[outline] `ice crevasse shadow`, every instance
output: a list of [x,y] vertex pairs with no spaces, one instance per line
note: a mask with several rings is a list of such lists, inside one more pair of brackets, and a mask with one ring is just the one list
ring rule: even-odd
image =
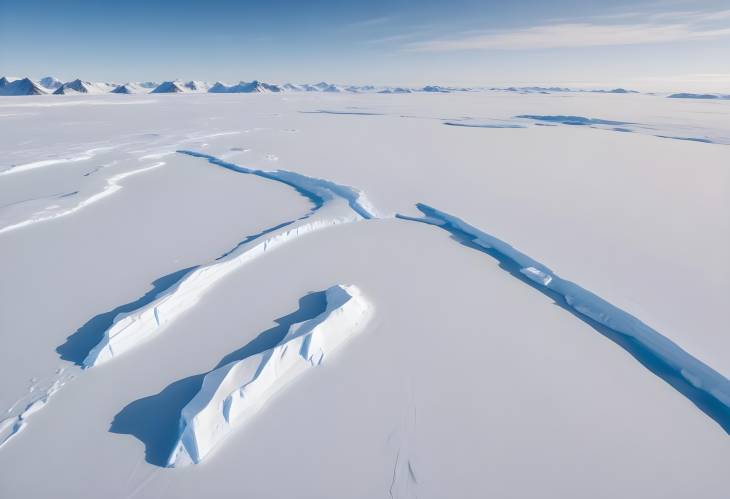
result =
[[457,217],[420,203],[416,206],[425,216],[421,218],[397,214],[400,219],[421,222],[438,227],[450,233],[453,239],[468,247],[484,253],[495,259],[501,268],[516,278],[552,299],[555,304],[581,320],[625,350],[646,368],[669,384],[730,434],[730,380],[688,353],[675,343],[638,319],[576,284],[560,277],[547,267],[516,249],[507,243],[465,222]]
[[205,159],[210,163],[240,173],[249,174],[282,183],[291,187],[311,201],[313,206],[308,213],[298,219],[285,222],[245,239],[218,258],[189,272],[166,290],[157,294],[155,299],[127,313],[118,315],[105,332],[101,341],[91,348],[83,362],[84,367],[94,367],[124,353],[151,338],[167,324],[173,321],[197,302],[204,293],[223,277],[289,241],[315,231],[339,224],[377,218],[376,211],[362,191],[346,185],[285,170],[257,170],[234,164],[212,156],[192,151],[177,151],[182,154]]
[[[110,433],[132,435],[145,445],[145,458],[148,463],[163,467],[167,465],[168,459],[179,435],[178,426],[181,410],[200,390],[206,372],[175,381],[156,394],[133,401],[121,410],[114,418],[110,427]],[[292,325],[314,318],[326,310],[325,292],[313,292],[299,299],[299,309],[276,320],[277,325],[261,333],[243,347],[226,355],[211,371],[235,361],[242,360],[270,349],[280,342]]]

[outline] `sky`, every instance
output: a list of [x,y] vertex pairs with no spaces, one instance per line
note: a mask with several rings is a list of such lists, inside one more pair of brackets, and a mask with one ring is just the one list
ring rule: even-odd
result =
[[356,2],[313,0],[120,1],[40,0],[30,1],[0,0],[0,75],[40,77],[50,75],[66,80],[77,78],[98,81],[133,81],[185,79],[236,81],[307,82],[325,81],[347,84],[412,85],[434,84],[476,86],[529,85],[556,85],[595,88],[623,86],[641,90],[730,92],[730,0],[437,0],[360,0]]

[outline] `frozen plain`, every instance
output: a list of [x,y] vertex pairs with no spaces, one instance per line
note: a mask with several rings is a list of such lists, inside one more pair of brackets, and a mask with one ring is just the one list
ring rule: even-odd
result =
[[[453,239],[448,231],[393,216],[420,216],[415,204],[424,202],[504,241],[647,324],[725,378],[730,377],[730,337],[725,318],[730,296],[730,101],[683,101],[647,95],[580,94],[524,95],[483,92],[429,95],[161,95],[0,98],[0,257],[3,263],[0,309],[0,404],[10,421],[50,391],[46,406],[22,419],[28,425],[0,448],[0,492],[6,497],[80,497],[92,489],[111,497],[195,497],[212,493],[272,497],[725,497],[729,485],[727,419],[709,414],[600,331],[500,267],[492,256]],[[322,292],[337,283],[357,284],[375,310],[366,328],[318,367],[296,379],[202,463],[181,469],[164,468],[177,437],[180,412],[200,388],[202,376],[222,364],[268,348],[292,325],[322,312]],[[151,339],[102,365],[83,370],[79,366],[117,314],[138,310],[195,266],[209,263],[252,236],[310,213],[314,202],[289,185],[175,151],[208,155],[241,168],[290,171],[362,190],[376,217],[358,217],[296,237],[225,275]],[[560,115],[621,123],[562,124]]]

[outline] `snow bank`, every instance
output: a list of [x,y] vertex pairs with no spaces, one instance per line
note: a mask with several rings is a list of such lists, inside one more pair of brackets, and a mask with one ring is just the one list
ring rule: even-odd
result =
[[442,228],[482,248],[500,261],[507,271],[517,271],[537,287],[548,291],[550,295],[562,297],[567,308],[574,310],[579,317],[588,319],[589,323],[594,322],[619,335],[624,342],[617,342],[646,366],[673,386],[730,433],[730,380],[688,353],[679,346],[635,317],[576,284],[560,277],[548,267],[519,251],[507,243],[471,225],[456,217],[423,204],[417,204],[418,209],[424,212],[425,218],[415,218],[399,215],[402,219],[425,222]]
[[115,148],[115,146],[108,146],[89,149],[74,156],[39,161],[18,165],[14,165],[1,171],[0,172],[0,176],[18,173],[61,163],[70,163],[84,161],[91,159],[99,152],[103,152],[111,150]]
[[362,330],[372,315],[372,308],[355,285],[336,285],[326,290],[326,310],[313,319],[291,326],[287,334],[278,345],[262,353],[228,364],[205,375],[201,389],[182,410],[180,420],[180,435],[168,462],[169,466],[178,467],[200,462],[237,426],[241,426],[259,411],[270,398],[286,385],[309,368],[317,366],[350,338]]
[[85,367],[97,366],[127,351],[140,343],[149,339],[165,325],[171,322],[199,301],[203,294],[225,276],[276,248],[303,235],[331,226],[375,217],[375,212],[363,192],[354,188],[284,170],[269,171],[253,170],[207,155],[190,151],[179,151],[182,153],[207,159],[212,163],[238,172],[252,174],[287,184],[312,200],[315,206],[312,212],[295,221],[282,224],[274,229],[265,231],[266,237],[260,237],[236,247],[211,263],[198,267],[154,300],[138,310],[117,316],[111,327],[105,332],[102,340],[89,353],[83,363]]

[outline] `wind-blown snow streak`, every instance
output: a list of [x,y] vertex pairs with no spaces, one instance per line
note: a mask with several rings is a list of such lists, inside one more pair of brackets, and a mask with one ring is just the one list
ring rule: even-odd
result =
[[354,188],[284,170],[267,171],[251,169],[221,160],[212,156],[190,151],[178,151],[183,154],[206,159],[213,164],[241,173],[252,174],[289,185],[313,202],[314,208],[305,216],[290,223],[281,224],[273,230],[262,231],[263,236],[239,245],[219,258],[190,272],[177,283],[151,302],[137,310],[117,317],[112,325],[104,334],[102,341],[91,350],[83,363],[85,367],[92,367],[107,361],[129,350],[141,342],[148,340],[165,325],[170,323],[185,311],[197,303],[203,294],[225,276],[275,248],[300,236],[331,226],[365,219],[376,218],[376,212],[362,192]]
[[560,277],[546,266],[514,248],[507,243],[471,225],[456,217],[423,204],[417,204],[418,209],[426,216],[420,219],[397,214],[398,218],[427,223],[449,231],[456,239],[491,255],[500,262],[501,267],[556,300],[559,305],[567,309],[617,343],[653,372],[665,380],[730,433],[730,380],[691,355],[676,344],[635,317],[576,284]]
[[131,176],[146,172],[164,165],[166,162],[159,162],[146,167],[115,175],[106,180],[106,184],[101,191],[92,195],[73,206],[61,210],[59,205],[52,205],[42,210],[35,213],[29,218],[13,224],[0,228],[0,234],[36,223],[42,222],[72,214],[96,202],[113,194],[122,188],[121,181]]
[[91,159],[99,152],[112,150],[116,146],[109,146],[90,149],[75,156],[38,161],[19,165],[12,166],[4,170],[0,171],[0,176],[13,174],[62,163],[71,163],[83,161]]
[[274,347],[261,353],[239,361],[235,361],[212,371],[205,376],[200,390],[182,410],[180,420],[180,436],[169,458],[168,466],[178,467],[200,462],[237,426],[241,426],[259,411],[270,398],[286,385],[309,368],[319,365],[340,346],[363,329],[372,315],[372,307],[355,285],[335,285],[325,291],[327,304],[325,311],[310,320],[291,326],[285,337]]

